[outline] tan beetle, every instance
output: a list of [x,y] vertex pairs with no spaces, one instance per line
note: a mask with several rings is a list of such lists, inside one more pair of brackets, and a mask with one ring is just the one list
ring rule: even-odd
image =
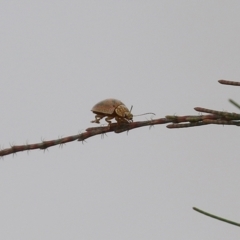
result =
[[[105,119],[109,124],[110,126],[111,122],[110,120],[115,118],[115,119],[119,125],[121,123],[126,123],[133,122],[133,115],[131,114],[131,110],[129,111],[127,107],[119,100],[111,98],[110,99],[106,99],[102,101],[101,101],[95,105],[93,107],[91,111],[96,114],[95,116],[95,120],[91,121],[93,123],[100,123],[100,120],[105,117],[107,117]],[[154,113],[149,113],[152,114]]]

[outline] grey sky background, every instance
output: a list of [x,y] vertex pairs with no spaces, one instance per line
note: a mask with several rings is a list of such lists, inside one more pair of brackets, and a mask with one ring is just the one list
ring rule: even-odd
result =
[[[156,112],[156,119],[168,115],[183,115],[198,114],[193,108],[199,106],[218,110],[237,111],[228,101],[229,97],[239,102],[239,88],[220,85],[216,80],[223,79],[240,80],[240,1],[54,1],[0,1],[0,72],[1,90],[0,99],[1,117],[0,140],[1,148],[7,148],[11,144],[33,143],[76,134],[96,124],[89,123],[95,118],[90,110],[95,103],[109,97],[120,99],[129,107],[133,104],[133,114]],[[196,128],[168,130],[163,124],[150,129],[146,127],[120,134],[110,134],[102,140],[100,135],[89,139],[84,143],[74,142],[44,151],[37,150],[4,157],[0,162],[0,237],[5,240],[80,239],[120,239],[206,239],[240,239],[239,228],[204,216],[192,210],[193,206],[235,221],[239,221],[240,203],[239,199],[240,163],[238,148],[239,133],[237,127],[221,126],[208,126]],[[150,116],[141,116],[136,120],[148,120]]]

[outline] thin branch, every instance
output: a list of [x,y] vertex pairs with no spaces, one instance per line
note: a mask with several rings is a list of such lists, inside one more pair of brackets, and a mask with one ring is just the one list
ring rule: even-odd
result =
[[77,140],[82,142],[88,138],[92,137],[96,135],[100,135],[112,132],[116,133],[120,133],[132,130],[141,127],[172,123],[165,126],[170,129],[179,128],[184,128],[201,126],[209,124],[213,124],[230,125],[240,126],[240,114],[224,112],[209,109],[198,107],[196,107],[195,110],[207,113],[212,113],[205,115],[197,115],[175,116],[167,115],[165,118],[153,119],[146,121],[142,121],[126,123],[116,124],[118,123],[113,123],[107,126],[93,127],[87,128],[83,133],[62,138],[48,141],[43,141],[39,143],[12,146],[6,149],[0,150],[0,157],[11,154],[14,154],[21,151],[28,151],[36,149],[45,150],[50,147],[63,144]]
[[231,99],[229,99],[229,102],[233,104],[233,105],[239,109],[240,109],[240,105],[233,100]]
[[227,80],[218,80],[219,83],[226,85],[239,86],[240,86],[240,82],[233,81]]
[[22,145],[11,146],[10,148],[0,150],[0,157],[11,154],[14,154],[18,152],[24,151],[28,151],[36,149],[45,150],[50,147],[57,146],[55,145],[60,145],[77,140],[82,142],[86,139],[93,136],[98,135],[104,134],[108,132],[112,132],[119,133],[126,131],[132,130],[136,128],[147,126],[150,126],[160,124],[165,124],[171,122],[171,120],[164,118],[159,118],[161,119],[156,119],[152,120],[139,122],[125,123],[119,125],[116,123],[112,123],[112,124],[108,126],[98,127],[87,128],[86,131],[80,134],[66,137],[54,140],[47,141],[43,141],[39,143]]
[[[153,119],[146,121],[132,122],[126,123],[124,122],[119,124],[113,123],[107,126],[95,127],[87,128],[83,133],[54,140],[47,141],[43,141],[39,143],[12,146],[9,148],[0,150],[0,157],[11,154],[14,154],[21,151],[28,151],[36,149],[45,150],[56,145],[60,145],[77,140],[82,142],[86,139],[92,137],[96,135],[100,135],[111,132],[120,133],[132,130],[136,128],[147,126],[152,126],[154,125],[172,123],[165,126],[170,129],[179,128],[184,128],[202,126],[210,124],[215,124],[240,126],[240,114],[214,110],[200,107],[196,107],[195,110],[202,113],[207,113],[207,115],[197,115],[175,116],[167,115],[165,118]],[[220,84],[225,84],[237,86],[240,86],[240,82],[236,82],[225,80],[219,80]]]
[[221,119],[230,120],[239,120],[240,118],[240,114],[235,113],[231,113],[224,111],[218,111],[204,108],[200,107],[195,107],[194,109],[197,111],[201,112],[210,113],[220,117]]
[[199,209],[195,207],[193,207],[193,211],[194,210],[198,212],[208,216],[224,222],[235,225],[236,226],[240,227],[240,223],[234,222],[235,221],[231,221],[227,219],[225,219],[223,218],[209,213]]

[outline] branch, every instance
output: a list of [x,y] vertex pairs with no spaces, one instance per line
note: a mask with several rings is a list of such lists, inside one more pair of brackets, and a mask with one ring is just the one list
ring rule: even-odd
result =
[[166,126],[166,127],[170,129],[179,128],[183,128],[201,126],[209,124],[213,124],[230,125],[240,126],[240,114],[234,113],[223,112],[204,108],[196,107],[195,110],[201,112],[210,113],[212,114],[194,116],[190,115],[182,116],[174,116],[169,115],[164,118],[153,119],[146,121],[142,121],[126,123],[116,124],[118,123],[113,123],[107,126],[95,127],[87,128],[83,133],[62,138],[48,141],[43,141],[39,143],[22,145],[11,146],[10,148],[4,149],[0,151],[0,157],[11,154],[14,154],[21,151],[28,151],[36,149],[44,150],[48,148],[56,145],[60,145],[77,140],[82,142],[88,138],[98,135],[107,133],[111,132],[120,133],[132,130],[136,128],[148,126],[152,127],[154,125],[172,123]]
[[240,105],[233,100],[231,99],[229,99],[229,102],[233,104],[233,105],[239,109],[240,109]]
[[212,214],[206,212],[199,209],[195,207],[193,207],[193,211],[194,210],[208,216],[224,222],[235,225],[236,226],[240,227],[240,223],[238,223],[228,220]]
[[227,80],[218,80],[218,82],[222,84],[236,86],[240,86],[240,82],[233,81]]
[[[0,157],[11,154],[14,154],[21,151],[28,151],[36,149],[44,150],[48,148],[56,145],[60,145],[77,140],[82,142],[86,139],[92,137],[96,135],[103,134],[110,132],[120,133],[132,130],[136,128],[148,126],[152,127],[154,125],[172,123],[165,126],[170,129],[179,128],[184,128],[202,126],[206,125],[211,124],[231,125],[240,126],[240,114],[213,110],[200,107],[196,107],[195,110],[202,113],[209,113],[206,115],[189,115],[183,116],[167,115],[165,118],[153,119],[146,121],[132,122],[126,123],[124,122],[119,124],[113,123],[107,126],[95,127],[87,128],[86,131],[80,134],[70,136],[63,138],[47,141],[43,141],[39,143],[22,145],[11,146],[10,148],[0,150]],[[240,86],[240,82],[237,82],[225,80],[219,80],[219,83],[229,85]]]
[[82,142],[86,139],[93,136],[110,132],[120,133],[126,131],[141,127],[167,123],[172,121],[165,118],[162,118],[158,119],[140,122],[124,123],[119,125],[116,123],[112,123],[112,124],[108,126],[98,127],[87,128],[86,131],[80,134],[66,137],[58,139],[47,141],[43,141],[39,143],[22,145],[14,146],[9,147],[11,148],[4,149],[0,151],[0,157],[11,154],[14,154],[21,151],[28,151],[36,149],[44,150],[50,147],[52,147],[56,145],[63,145],[63,144],[77,140]]

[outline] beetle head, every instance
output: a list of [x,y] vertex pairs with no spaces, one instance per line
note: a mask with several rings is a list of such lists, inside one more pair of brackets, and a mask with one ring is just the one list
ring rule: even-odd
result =
[[127,120],[132,120],[133,118],[133,116],[131,112],[127,111],[126,113],[125,111],[125,118],[129,119]]
[[128,120],[132,120],[133,116],[126,106],[123,104],[121,105],[119,105],[115,110],[116,113],[119,117],[124,118]]

